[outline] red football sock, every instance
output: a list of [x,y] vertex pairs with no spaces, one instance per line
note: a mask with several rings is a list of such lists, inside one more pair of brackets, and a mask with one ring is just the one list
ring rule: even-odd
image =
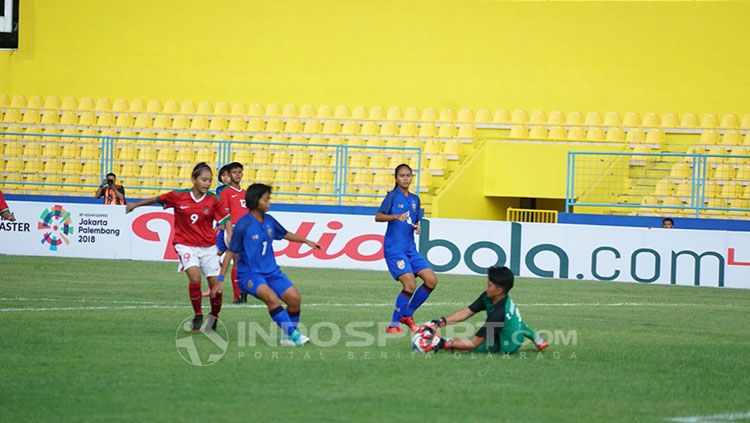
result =
[[238,279],[237,268],[238,267],[234,266],[231,271],[232,284],[233,292],[233,300],[235,301],[240,298],[241,292],[238,283]]
[[217,293],[215,297],[211,299],[211,309],[210,314],[218,319],[219,312],[220,312],[223,300],[223,296],[222,293]]
[[189,283],[188,287],[189,291],[190,300],[192,304],[194,311],[194,315],[202,315],[202,298],[201,287],[200,283]]

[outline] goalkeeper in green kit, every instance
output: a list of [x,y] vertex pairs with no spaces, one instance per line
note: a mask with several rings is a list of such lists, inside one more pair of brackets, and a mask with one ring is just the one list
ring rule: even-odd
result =
[[488,278],[486,291],[481,294],[477,300],[466,308],[455,312],[451,315],[434,320],[423,325],[419,330],[427,340],[436,335],[437,329],[453,323],[462,322],[484,309],[487,313],[487,320],[472,338],[440,339],[438,343],[428,342],[421,343],[425,352],[447,350],[512,354],[519,350],[526,337],[532,340],[538,352],[543,350],[550,345],[523,322],[517,304],[507,295],[513,286],[514,278],[512,271],[505,266],[501,267],[493,266],[488,269]]

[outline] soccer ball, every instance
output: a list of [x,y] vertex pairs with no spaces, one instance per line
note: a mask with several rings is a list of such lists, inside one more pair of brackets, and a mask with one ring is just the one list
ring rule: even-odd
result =
[[437,346],[440,341],[440,337],[436,334],[429,330],[418,332],[412,337],[412,347],[414,351],[421,353],[433,353]]

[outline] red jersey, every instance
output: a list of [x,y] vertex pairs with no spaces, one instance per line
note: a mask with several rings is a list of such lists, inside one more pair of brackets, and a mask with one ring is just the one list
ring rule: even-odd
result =
[[[0,214],[5,213],[3,212],[9,211],[9,207],[5,201],[2,193],[0,190]],[[244,204],[244,199],[243,202]]]
[[246,208],[245,191],[244,189],[237,189],[231,186],[228,186],[221,192],[220,197],[225,211],[229,213],[231,217],[231,221],[234,226],[249,210]]
[[164,208],[174,208],[174,231],[173,244],[180,244],[193,247],[209,247],[215,245],[216,237],[214,230],[214,221],[223,224],[230,218],[222,206],[219,197],[211,191],[196,200],[193,195],[192,189],[179,189],[163,194],[157,198]]

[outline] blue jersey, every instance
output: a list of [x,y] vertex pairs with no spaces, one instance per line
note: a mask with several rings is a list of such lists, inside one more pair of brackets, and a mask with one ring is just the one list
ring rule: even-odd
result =
[[253,275],[269,275],[280,270],[276,262],[272,245],[272,241],[283,239],[287,232],[272,216],[265,214],[263,222],[259,222],[251,213],[247,213],[237,223],[234,228],[229,250],[238,255],[238,275],[241,280],[246,280]]
[[385,254],[401,252],[411,252],[416,251],[416,247],[414,239],[414,232],[415,228],[411,225],[418,223],[421,218],[421,205],[419,197],[415,194],[411,193],[407,196],[402,193],[400,189],[396,188],[388,193],[381,204],[377,212],[381,212],[387,215],[402,215],[405,211],[409,213],[407,220],[403,222],[399,220],[394,220],[387,222],[387,228],[384,240],[384,246]]
[[216,190],[215,189],[216,195],[220,195],[222,191],[228,187],[230,185],[222,185],[218,186]]

